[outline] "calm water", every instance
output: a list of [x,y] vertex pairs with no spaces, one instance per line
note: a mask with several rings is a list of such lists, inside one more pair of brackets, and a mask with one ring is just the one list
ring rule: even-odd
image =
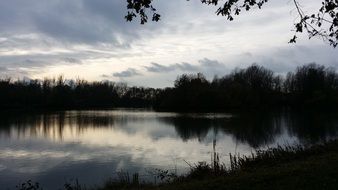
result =
[[210,162],[214,140],[216,144],[216,151],[220,153],[221,159],[227,163],[229,153],[249,154],[256,149],[288,144],[304,144],[315,143],[338,137],[338,114],[292,113],[257,113],[235,114],[192,114],[162,113],[138,110],[114,110],[112,111],[71,111],[46,113],[14,114],[7,114],[0,117],[0,189],[15,189],[15,185],[29,179],[40,182],[47,189],[58,189],[67,181],[78,179],[80,183],[89,185],[102,184],[105,179],[116,176],[116,172],[123,170],[131,173],[139,172],[142,180],[153,180],[151,173],[154,169],[169,169],[174,172],[185,173],[189,168],[186,162],[193,163],[200,161]]

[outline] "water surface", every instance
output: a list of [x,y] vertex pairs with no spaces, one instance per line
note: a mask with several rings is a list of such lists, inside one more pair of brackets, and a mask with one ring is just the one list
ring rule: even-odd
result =
[[187,114],[155,112],[144,110],[110,110],[108,111],[74,111],[39,113],[3,114],[0,118],[0,189],[10,188],[15,190],[15,185],[29,179],[40,182],[47,189],[59,189],[66,182],[77,179],[82,183],[90,186],[103,183],[105,179],[116,176],[118,171],[139,172],[141,180],[154,180],[152,173],[155,169],[168,169],[173,172],[184,173],[190,169],[187,163],[196,163],[200,161],[210,162],[214,143],[216,144],[215,149],[220,155],[222,161],[228,163],[229,153],[249,154],[256,149],[271,147],[279,145],[306,144],[316,143],[336,138],[338,134],[338,114],[298,113],[289,113],[283,112],[227,114]]

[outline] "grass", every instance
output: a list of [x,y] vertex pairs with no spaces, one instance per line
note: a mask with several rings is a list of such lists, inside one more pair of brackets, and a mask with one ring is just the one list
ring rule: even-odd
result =
[[203,178],[195,179],[189,178],[190,174],[187,179],[180,182],[173,182],[153,189],[338,189],[338,142],[334,141],[320,145],[316,145],[308,148],[302,147],[282,147],[272,148],[265,151],[260,151],[248,157],[231,156],[231,167],[219,175],[217,173],[213,175],[209,174]]
[[[94,189],[99,190],[141,189],[148,190],[197,190],[214,189],[218,190],[237,189],[286,189],[290,190],[295,189],[338,189],[338,141],[332,141],[326,143],[309,147],[297,146],[279,147],[257,152],[249,156],[230,155],[230,159],[231,163],[228,167],[220,162],[218,154],[214,153],[214,162],[210,164],[201,162],[191,166],[191,171],[187,174],[183,176],[177,176],[167,171],[158,171],[158,177],[166,182],[159,185],[140,183],[137,174],[130,175],[122,172],[118,179],[113,179],[109,180],[101,187]],[[69,184],[65,186],[65,190],[81,190],[85,189],[77,183],[73,185]]]

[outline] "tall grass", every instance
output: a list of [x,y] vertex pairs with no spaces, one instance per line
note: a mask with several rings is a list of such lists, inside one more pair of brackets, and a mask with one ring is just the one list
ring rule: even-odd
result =
[[325,153],[330,151],[334,151],[338,152],[338,141],[333,141],[311,146],[300,145],[290,146],[278,146],[274,148],[269,148],[265,150],[257,150],[249,155],[229,154],[230,165],[227,165],[220,161],[218,153],[213,152],[214,156],[212,162],[209,164],[205,162],[200,162],[196,164],[190,165],[190,172],[184,176],[181,176],[176,179],[180,180],[199,179],[203,179],[212,177],[227,176],[243,171],[252,171],[258,168],[275,166],[281,164],[296,160],[308,158],[312,156],[317,156]]

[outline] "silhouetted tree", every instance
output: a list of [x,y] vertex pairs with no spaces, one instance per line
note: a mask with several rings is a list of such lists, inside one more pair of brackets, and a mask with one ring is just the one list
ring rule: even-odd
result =
[[199,108],[202,109],[206,109],[209,107],[208,103],[210,92],[209,94],[210,87],[210,83],[206,79],[204,75],[200,73],[196,74],[189,74],[191,75],[184,74],[180,76],[175,80],[173,89],[165,89],[164,92],[159,95],[161,105],[157,106],[158,107],[166,108],[185,109],[195,109]]
[[275,77],[272,71],[266,69],[257,65],[252,65],[246,69],[236,70],[232,73],[212,83],[218,87],[218,88],[222,88],[225,92],[222,94],[226,97],[226,104],[232,107],[237,107],[260,106],[269,104],[273,104],[276,99],[277,95],[280,94],[280,90],[281,82],[280,77]]
[[295,73],[288,73],[285,83],[285,87],[286,91],[290,95],[293,104],[305,104],[313,106],[325,105],[329,106],[330,105],[332,106],[337,104],[338,100],[338,76],[335,71],[331,68],[326,68],[322,66],[315,64],[309,64],[309,65],[298,67]]
[[178,76],[174,83],[174,87],[170,88],[159,89],[140,87],[130,87],[124,83],[116,83],[107,81],[97,82],[89,82],[81,79],[71,80],[66,80],[61,76],[56,79],[32,80],[23,80],[13,81],[9,79],[0,80],[0,104],[1,108],[13,108],[22,107],[35,108],[39,107],[48,108],[100,108],[123,107],[152,107],[156,109],[168,109],[178,111],[215,111],[236,108],[272,108],[288,106],[297,107],[329,107],[333,108],[338,105],[338,76],[334,69],[315,64],[311,64],[300,67],[294,72],[288,73],[285,79],[281,76],[275,75],[272,71],[260,66],[254,64],[245,69],[236,69],[231,73],[222,77],[216,77],[211,81],[207,80],[205,76],[201,73],[193,74],[185,74]]
[[[292,0],[299,16],[298,20],[294,24],[295,34],[290,41],[290,43],[295,43],[297,38],[297,33],[307,32],[309,38],[316,37],[320,37],[334,47],[338,45],[338,0],[322,0],[322,5],[318,8],[318,12],[308,14],[304,11],[302,9],[298,1],[299,0]],[[227,20],[232,21],[234,17],[238,15],[244,11],[249,11],[255,8],[261,9],[264,4],[268,3],[268,0],[228,0],[224,1],[218,0],[199,0],[204,4],[217,6],[221,3],[216,12],[217,16],[218,15],[224,16]],[[127,21],[132,21],[135,17],[139,16],[141,24],[145,24],[148,20],[148,14],[147,13],[151,12],[151,20],[156,22],[160,20],[160,14],[158,14],[156,8],[154,8],[152,4],[153,0],[127,0],[127,6],[128,12],[125,17]]]

